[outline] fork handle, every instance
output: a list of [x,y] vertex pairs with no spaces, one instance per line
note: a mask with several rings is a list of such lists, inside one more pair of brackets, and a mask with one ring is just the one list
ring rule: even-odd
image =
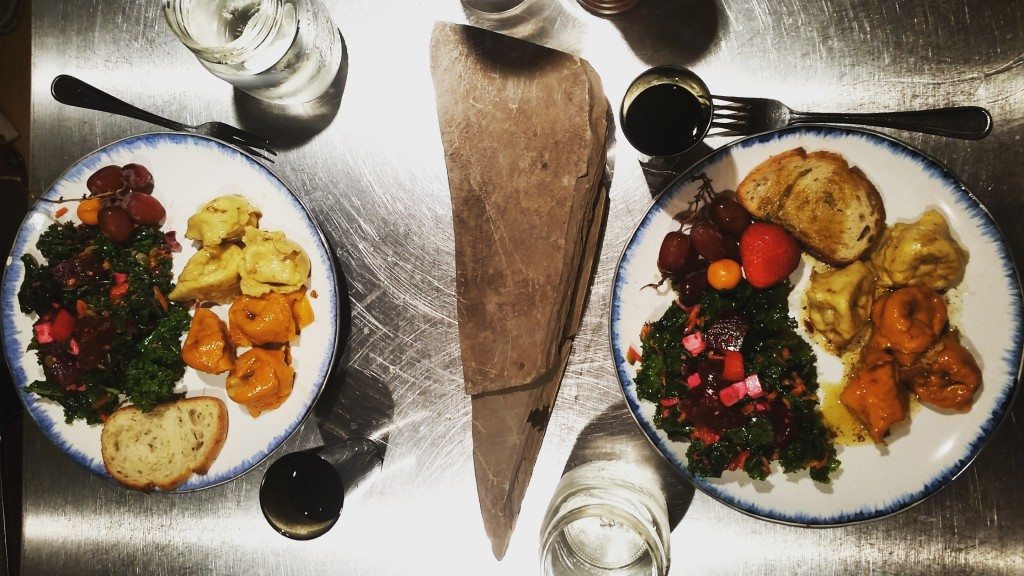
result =
[[829,113],[793,112],[789,124],[828,123],[850,124],[892,128],[957,138],[973,140],[984,138],[992,129],[992,117],[985,108],[974,106],[959,106],[924,110],[881,113]]
[[138,108],[119,99],[87,83],[72,76],[62,74],[55,77],[51,85],[51,93],[55,100],[64,104],[89,109],[116,114],[149,122],[172,130],[185,131],[189,128],[185,125]]

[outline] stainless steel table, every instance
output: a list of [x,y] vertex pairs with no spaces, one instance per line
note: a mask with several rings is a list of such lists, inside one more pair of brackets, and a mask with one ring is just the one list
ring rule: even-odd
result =
[[[189,495],[149,495],[121,490],[75,466],[27,423],[25,452],[23,574],[86,574],[527,574],[536,573],[536,545],[541,516],[564,466],[589,448],[614,442],[645,447],[621,399],[608,353],[607,321],[610,281],[620,249],[651,201],[651,194],[673,170],[643,170],[634,150],[620,136],[612,149],[611,206],[599,266],[584,320],[508,553],[501,563],[493,559],[480,519],[473,476],[469,400],[462,392],[454,293],[454,251],[449,197],[428,66],[428,39],[434,20],[468,21],[458,0],[326,0],[347,44],[348,65],[334,98],[289,117],[269,111],[210,76],[165,27],[157,2],[36,0],[33,9],[32,191],[39,192],[76,158],[112,140],[153,129],[151,125],[59,105],[48,96],[49,81],[58,73],[72,73],[130,101],[191,123],[221,118],[266,132],[286,145],[273,168],[311,207],[336,249],[351,299],[351,333],[341,371],[312,418],[281,450],[311,446],[330,434],[371,434],[388,442],[381,479],[344,511],[341,522],[323,538],[301,544],[279,536],[262,520],[256,494],[266,463],[224,486]],[[652,64],[674,63],[692,66],[717,94],[776,96],[797,108],[860,111],[960,104],[985,105],[994,113],[995,129],[985,141],[968,142],[902,133],[898,135],[950,166],[991,210],[1018,257],[1024,250],[1024,75],[1024,0],[815,0],[645,0],[624,18],[607,20],[592,16],[571,0],[549,0],[548,12],[509,33],[586,57],[597,70],[614,109],[632,77]],[[853,527],[820,530],[786,527],[746,517],[666,476],[673,489],[672,574],[1024,574],[1024,490],[1024,432],[1015,420],[1024,410],[1019,402],[977,461],[951,485],[924,503],[895,517]]]

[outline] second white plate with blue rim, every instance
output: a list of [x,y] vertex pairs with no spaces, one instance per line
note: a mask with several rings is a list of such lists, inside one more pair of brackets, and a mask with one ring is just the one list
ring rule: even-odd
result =
[[[868,131],[831,127],[804,126],[744,138],[719,149],[667,186],[654,202],[625,246],[615,272],[610,323],[611,349],[617,375],[630,410],[641,428],[667,460],[706,494],[748,515],[788,524],[811,526],[845,525],[884,517],[916,505],[949,483],[971,464],[1008,410],[1021,372],[1021,352],[1024,335],[1020,279],[1007,246],[992,216],[954,175],[930,157],[892,138]],[[656,263],[662,237],[679,226],[672,216],[684,210],[699,188],[691,177],[704,172],[717,190],[733,190],[750,170],[770,156],[795,148],[836,151],[865,173],[883,197],[888,224],[916,220],[926,209],[937,209],[948,221],[954,237],[970,252],[964,280],[950,292],[951,323],[959,328],[968,348],[976,355],[984,377],[972,409],[965,413],[942,413],[923,406],[893,430],[895,439],[884,449],[867,442],[837,447],[842,465],[828,486],[813,482],[805,472],[785,474],[775,466],[766,481],[752,481],[741,472],[725,472],[721,478],[699,478],[687,471],[685,453],[689,443],[673,440],[653,425],[654,403],[638,398],[633,380],[637,368],[625,360],[629,346],[639,348],[639,335],[644,323],[658,319],[675,298],[673,293],[642,288],[661,279]],[[816,352],[820,382],[841,382],[843,363],[804,335]],[[795,319],[802,320],[801,301],[812,267],[804,264],[794,274],[790,310]]]
[[[194,475],[174,491],[186,493],[230,481],[257,465],[290,436],[310,412],[329,375],[337,351],[339,339],[338,314],[339,298],[337,272],[327,241],[300,199],[270,170],[246,154],[211,138],[179,133],[152,133],[129,137],[100,148],[73,164],[42,196],[49,199],[80,197],[87,192],[86,179],[101,166],[137,163],[145,166],[154,174],[155,194],[167,210],[163,231],[176,231],[184,250],[174,255],[173,268],[175,279],[196,248],[183,237],[187,219],[206,202],[222,194],[238,193],[262,210],[260,229],[282,231],[306,250],[313,265],[308,285],[315,321],[303,330],[299,342],[292,347],[292,364],[296,373],[292,394],[280,407],[253,418],[244,408],[229,399],[224,388],[224,375],[201,375],[190,367],[176,390],[189,396],[219,396],[229,408],[229,431],[221,453],[206,475]],[[99,476],[113,481],[104,468],[100,447],[101,425],[89,425],[80,420],[67,424],[60,405],[23,391],[25,385],[44,378],[35,354],[25,352],[31,339],[33,318],[20,312],[16,296],[25,274],[21,256],[28,253],[42,260],[35,246],[40,234],[56,220],[57,205],[38,201],[29,211],[19,231],[4,273],[2,288],[4,350],[18,391],[28,412],[50,441],[76,462]],[[75,220],[74,204],[59,220]],[[220,315],[225,318],[227,306],[216,306]]]

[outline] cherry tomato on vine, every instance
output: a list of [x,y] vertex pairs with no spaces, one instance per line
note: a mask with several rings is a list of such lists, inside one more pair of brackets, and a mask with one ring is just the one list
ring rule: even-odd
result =
[[742,271],[740,266],[736,261],[729,259],[720,259],[711,263],[707,272],[708,283],[714,288],[718,290],[730,290],[736,287],[739,283],[742,277]]

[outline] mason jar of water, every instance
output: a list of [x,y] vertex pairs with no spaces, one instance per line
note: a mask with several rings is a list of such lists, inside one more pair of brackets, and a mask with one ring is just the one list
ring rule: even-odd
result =
[[545,576],[666,576],[669,565],[669,540],[670,528],[665,497],[658,476],[636,464],[613,460],[600,460],[587,463],[568,471],[561,479],[548,508],[542,525],[540,543],[541,573]]
[[308,102],[320,96],[329,87],[338,71],[343,55],[342,39],[325,6],[318,0],[164,0],[164,12],[171,29],[209,71],[241,90],[265,101],[289,104]]

